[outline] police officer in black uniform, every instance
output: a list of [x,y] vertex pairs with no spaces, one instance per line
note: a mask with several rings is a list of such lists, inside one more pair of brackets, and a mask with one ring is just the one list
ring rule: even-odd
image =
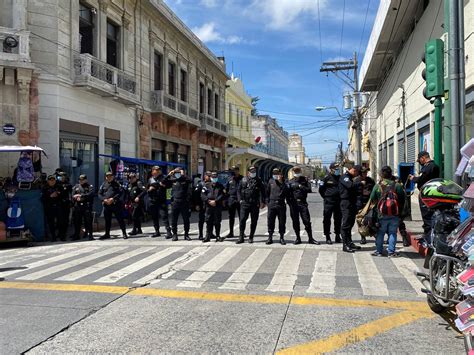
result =
[[240,174],[240,170],[238,166],[234,166],[231,168],[234,174],[234,175],[230,177],[225,188],[228,195],[228,202],[229,224],[229,234],[224,238],[234,238],[234,227],[236,212],[240,218],[240,202],[238,196],[238,190],[243,177]]
[[114,179],[114,174],[110,171],[106,173],[106,179],[99,189],[99,198],[102,202],[104,208],[105,228],[105,234],[98,238],[101,240],[110,238],[110,234],[112,219],[113,214],[118,222],[121,229],[123,238],[127,240],[126,226],[123,217],[123,204],[122,200],[123,190],[122,186]]
[[184,239],[188,241],[191,240],[189,236],[190,222],[190,205],[192,193],[192,181],[185,174],[184,169],[178,168],[168,174],[167,178],[172,184],[171,198],[172,220],[172,232],[173,234],[172,241],[178,241],[178,230],[177,226],[179,215],[182,216],[184,227]]
[[194,188],[193,197],[193,202],[198,213],[198,220],[199,240],[204,240],[204,232],[203,234],[205,220],[206,210],[206,206],[202,199],[202,195],[204,187],[205,187],[206,183],[210,182],[210,177],[211,173],[210,171],[206,171],[203,176],[203,180],[199,181]]
[[172,238],[169,220],[167,200],[167,194],[166,196],[167,189],[171,188],[171,182],[162,173],[160,166],[152,166],[152,175],[148,182],[147,190],[149,201],[149,210],[153,221],[155,232],[151,237],[160,237],[160,218],[166,229],[166,239]]
[[334,162],[330,164],[328,175],[320,182],[319,188],[319,192],[324,201],[323,218],[323,222],[324,236],[325,234],[327,244],[333,244],[330,236],[331,222],[331,218],[334,217],[334,223],[335,243],[341,243],[340,232],[341,234],[341,221],[340,198],[339,188],[340,170],[339,165]]
[[[422,165],[419,176],[410,175],[410,179],[415,182],[420,192],[424,184],[433,179],[440,177],[440,169],[438,165],[431,159],[429,153],[425,151],[423,151],[418,154],[418,163]],[[434,211],[427,208],[424,204],[421,199],[421,194],[419,194],[419,204],[422,217],[423,221],[423,225],[424,235],[423,237],[428,243],[430,240],[432,225],[432,219]]]
[[353,165],[339,180],[339,186],[341,202],[342,225],[341,227],[342,231],[343,251],[346,252],[352,253],[356,250],[360,250],[362,248],[354,244],[352,240],[351,232],[354,225],[357,212],[357,199],[359,187],[366,182],[360,180],[359,176],[361,169],[361,165]]
[[144,196],[146,192],[142,182],[138,179],[137,174],[132,172],[128,176],[129,183],[128,188],[128,197],[132,208],[131,215],[133,223],[133,227],[129,235],[132,236],[140,234],[143,234],[141,227],[142,219],[144,215]]
[[[369,168],[362,166],[360,173],[360,182],[364,181],[366,183],[360,185],[358,193],[357,202],[357,211],[362,210],[368,202],[370,198],[371,193],[373,189],[376,184],[374,180],[370,177],[368,175]],[[361,235],[361,244],[366,244],[366,237]]]
[[206,236],[203,242],[209,242],[211,238],[213,227],[215,228],[216,243],[224,240],[220,237],[220,233],[222,217],[223,200],[225,195],[224,192],[224,186],[218,182],[218,175],[216,171],[211,172],[211,181],[206,183],[202,190],[202,199],[206,207]]
[[[43,188],[42,193],[42,200],[48,226],[50,237],[52,242],[55,242],[57,238],[57,232],[60,221],[61,213],[61,204],[60,195],[61,191],[58,185],[56,175],[49,175],[47,181],[47,185]],[[65,236],[60,236],[61,241],[66,241]]]
[[307,200],[307,195],[312,191],[310,183],[306,177],[301,175],[301,167],[294,167],[293,170],[294,176],[288,183],[289,192],[287,198],[290,208],[290,216],[291,216],[296,237],[294,244],[301,244],[300,229],[300,215],[308,235],[308,243],[317,245],[321,244],[313,238],[311,220]]
[[250,233],[248,241],[249,243],[253,243],[253,239],[255,234],[259,215],[259,209],[265,207],[265,187],[261,179],[257,175],[255,166],[249,167],[247,176],[243,178],[238,189],[238,198],[241,204],[240,209],[240,235],[237,244],[244,243],[246,223],[250,214],[251,222]]
[[279,168],[272,169],[272,177],[267,184],[266,191],[266,198],[268,209],[267,228],[268,226],[268,239],[265,243],[268,245],[273,243],[273,235],[275,227],[275,223],[276,217],[278,217],[279,225],[280,244],[285,245],[286,243],[284,237],[286,230],[286,200],[288,193],[288,187]]
[[67,230],[69,225],[71,208],[71,200],[72,186],[69,182],[68,175],[64,172],[59,172],[58,177],[59,181],[58,181],[57,185],[60,191],[60,203],[61,207],[60,212],[60,217],[58,223],[59,237],[65,239],[67,234]]
[[94,240],[92,226],[93,222],[92,211],[94,195],[93,186],[88,183],[87,176],[83,174],[79,176],[79,183],[74,186],[72,190],[73,213],[74,229],[74,233],[73,240],[80,240],[80,231],[83,220],[85,231],[84,237],[88,237],[89,240]]

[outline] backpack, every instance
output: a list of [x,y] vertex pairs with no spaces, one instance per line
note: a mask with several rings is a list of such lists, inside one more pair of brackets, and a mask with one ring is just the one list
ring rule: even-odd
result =
[[379,213],[383,216],[399,216],[399,212],[398,197],[395,191],[395,181],[389,185],[380,184],[382,191],[382,196],[377,205]]

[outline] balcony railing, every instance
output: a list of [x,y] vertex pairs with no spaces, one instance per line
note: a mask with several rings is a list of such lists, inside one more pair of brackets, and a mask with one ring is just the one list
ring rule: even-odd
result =
[[161,112],[166,114],[172,117],[177,118],[181,120],[196,126],[200,126],[198,115],[196,110],[191,108],[188,103],[179,100],[175,97],[169,94],[162,90],[151,91],[150,103],[151,111],[154,112]]
[[125,103],[139,103],[137,92],[137,83],[134,77],[115,67],[101,61],[89,54],[77,54],[74,58],[74,84],[80,86],[86,86],[103,96],[111,96]]
[[207,114],[199,114],[199,116],[201,123],[201,129],[204,130],[210,131],[219,135],[222,135],[227,137],[228,133],[228,127],[226,123],[222,122]]
[[0,27],[0,61],[25,62],[31,62],[29,44],[29,40],[30,32],[26,31],[21,31],[9,28],[4,27]]

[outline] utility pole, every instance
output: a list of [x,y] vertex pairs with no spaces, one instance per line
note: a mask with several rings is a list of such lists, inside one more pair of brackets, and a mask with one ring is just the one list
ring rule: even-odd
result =
[[[319,72],[331,72],[334,74],[353,90],[354,108],[353,123],[356,151],[356,164],[362,164],[362,150],[361,127],[361,119],[359,109],[358,77],[358,68],[357,53],[354,51],[354,58],[349,61],[323,62]],[[353,69],[353,79],[345,72]]]
[[402,103],[401,102],[402,107],[402,111],[403,129],[403,144],[404,154],[403,156],[404,162],[407,162],[407,144],[406,125],[406,105],[405,101],[406,99],[406,94],[405,89],[403,83],[400,87],[402,90],[402,99],[401,97]]
[[452,180],[454,174],[455,168],[452,158],[453,156],[453,148],[452,139],[453,137],[451,129],[452,125],[451,112],[451,95],[449,94],[450,82],[449,69],[451,61],[451,41],[449,33],[451,29],[450,22],[450,4],[453,0],[444,0],[444,25],[446,45],[446,49],[444,53],[444,64],[446,69],[444,75],[444,87],[445,91],[443,116],[444,116],[443,138],[444,148],[444,163],[441,169],[442,177]]

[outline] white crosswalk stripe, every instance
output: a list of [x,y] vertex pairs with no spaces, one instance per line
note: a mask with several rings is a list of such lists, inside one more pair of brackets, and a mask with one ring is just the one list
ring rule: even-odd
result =
[[419,270],[415,263],[411,260],[407,258],[391,258],[392,261],[398,270],[404,277],[407,281],[413,288],[419,297],[423,297],[426,295],[420,291],[423,286],[420,280],[416,277],[415,272],[419,271]]
[[148,252],[154,249],[154,247],[143,247],[116,256],[110,259],[105,260],[101,262],[63,276],[57,278],[54,280],[61,281],[74,281],[92,274],[124,261],[134,257],[141,254]]
[[258,249],[253,252],[237,269],[231,276],[223,285],[218,288],[223,289],[245,290],[247,285],[271,252],[271,249]]
[[388,296],[389,294],[387,286],[382,276],[378,270],[376,266],[372,256],[368,253],[353,253],[354,260],[356,267],[360,284],[362,288],[363,294],[367,296]]
[[178,283],[178,287],[184,287],[197,288],[201,287],[203,283],[207,281],[233,257],[241,250],[241,248],[229,247],[218,254],[208,262],[191,275],[184,281],[179,284]]
[[144,284],[153,280],[153,283],[157,283],[161,280],[156,278],[161,275],[161,279],[167,279],[179,271],[186,265],[203,255],[211,249],[208,247],[197,247],[178,258],[165,265],[154,271],[146,276],[134,281],[135,284]]
[[266,289],[267,291],[274,292],[292,292],[297,278],[297,274],[300,262],[303,254],[303,250],[288,250],[284,255],[278,267],[270,284]]
[[15,253],[7,254],[0,256],[0,265],[5,265],[10,263],[15,262],[31,259],[36,257],[41,256],[45,257],[52,254],[56,255],[61,253],[75,250],[72,245],[66,245],[62,246],[43,246],[36,248],[30,248],[22,250],[16,251]]
[[312,277],[311,282],[307,291],[309,293],[331,294],[335,294],[336,282],[336,272],[337,252],[324,251],[320,251],[317,259]]
[[42,270],[25,275],[16,279],[20,280],[36,280],[58,272],[77,266],[84,263],[89,262],[107,255],[114,253],[119,252],[126,249],[126,247],[113,247],[82,257],[83,258],[74,259],[68,262],[64,263]]
[[97,250],[97,247],[86,247],[88,248],[83,248],[72,251],[67,253],[44,259],[33,262],[25,265],[21,265],[21,269],[17,269],[0,272],[0,277],[5,277],[13,275],[19,273],[23,272],[27,269],[32,269],[48,265],[49,264],[64,260],[71,258]]
[[114,283],[125,277],[142,269],[183,249],[183,247],[170,247],[154,254],[137,262],[127,266],[110,274],[93,281],[99,283]]

